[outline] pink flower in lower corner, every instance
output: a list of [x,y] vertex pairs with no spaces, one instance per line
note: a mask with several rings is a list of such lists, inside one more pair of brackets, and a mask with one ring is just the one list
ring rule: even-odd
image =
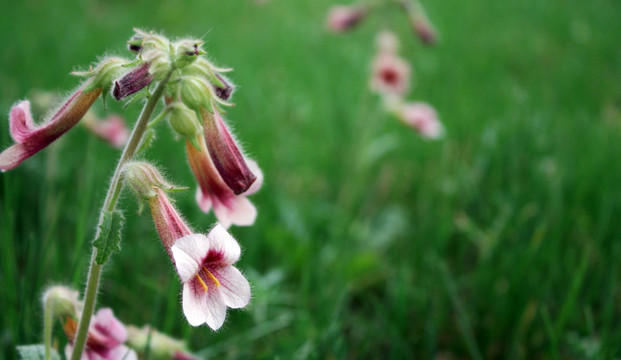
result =
[[127,142],[129,135],[129,130],[126,125],[124,119],[117,115],[111,115],[102,120],[98,120],[93,117],[86,119],[83,123],[87,129],[100,138],[117,148],[121,148]]
[[11,135],[16,143],[0,153],[0,170],[5,171],[15,168],[25,160],[47,146],[71,128],[81,119],[101,93],[103,88],[98,88],[84,92],[83,90],[89,83],[85,84],[66,100],[66,101],[46,123],[40,126],[35,125],[31,114],[29,101],[23,101],[12,108],[9,117]]
[[413,128],[426,138],[435,139],[442,137],[444,130],[441,122],[439,121],[437,113],[433,107],[425,103],[419,102],[415,102],[413,103],[407,103],[403,105],[398,115],[401,120],[407,125]]
[[[135,352],[124,345],[128,338],[128,334],[125,327],[114,315],[111,309],[107,308],[102,308],[96,313],[91,322],[89,330],[85,349],[80,360],[137,360],[137,356]],[[76,334],[78,323],[72,318],[68,317],[63,327],[70,340],[65,349],[65,353],[68,359],[73,351],[73,340]]]
[[172,247],[172,252],[175,265],[183,284],[183,311],[190,325],[199,326],[204,323],[214,330],[220,329],[225,319],[227,307],[236,308],[242,308],[249,303],[251,295],[250,285],[242,274],[233,264],[239,259],[241,252],[240,246],[224,227],[218,224],[211,230],[207,236],[200,234],[194,234],[179,238]]
[[255,206],[245,197],[258,191],[263,181],[263,176],[258,166],[254,161],[247,159],[245,161],[249,169],[254,175],[256,179],[250,187],[243,193],[236,195],[226,184],[217,170],[208,151],[203,137],[199,135],[197,141],[200,146],[200,151],[193,146],[188,140],[186,143],[186,148],[190,165],[199,184],[196,196],[197,202],[202,211],[208,212],[213,208],[215,214],[218,220],[223,226],[227,228],[231,225],[246,226],[254,224],[257,214]]
[[406,95],[410,88],[411,67],[407,62],[395,54],[382,51],[375,58],[372,65],[372,71],[370,85],[371,90],[381,95],[392,96],[396,96],[400,97]]

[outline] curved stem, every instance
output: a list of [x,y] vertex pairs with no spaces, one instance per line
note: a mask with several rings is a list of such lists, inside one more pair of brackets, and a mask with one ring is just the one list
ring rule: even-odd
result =
[[[116,168],[109,187],[100,216],[97,233],[102,223],[104,211],[110,212],[115,210],[122,187],[121,172],[124,165],[133,158],[153,112],[157,104],[163,93],[166,84],[173,70],[172,69],[160,83],[145,105],[125,147]],[[101,272],[102,266],[95,261],[97,254],[97,248],[93,247],[90,265],[87,280],[83,310],[80,319],[71,360],[79,360],[83,352],[86,341],[91,318],[94,310]]]

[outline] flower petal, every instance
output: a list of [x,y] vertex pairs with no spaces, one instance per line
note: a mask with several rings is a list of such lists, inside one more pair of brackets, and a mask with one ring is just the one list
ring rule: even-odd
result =
[[186,282],[194,276],[202,265],[203,260],[206,256],[209,250],[210,241],[203,234],[192,234],[178,239],[171,248],[174,262],[182,282]]
[[206,314],[202,307],[202,299],[193,291],[191,282],[186,282],[183,287],[183,293],[182,297],[183,305],[183,311],[186,318],[191,326],[199,326],[206,322]]
[[241,254],[241,248],[237,242],[222,225],[218,224],[207,235],[210,245],[210,250],[221,254],[221,258],[224,263],[228,265],[235,263],[239,258]]
[[226,266],[224,267],[218,268],[211,270],[214,276],[218,279],[220,284],[219,288],[225,304],[232,308],[240,308],[244,307],[249,303],[251,296],[251,289],[248,281],[238,269],[232,266]]
[[35,126],[31,114],[29,101],[22,101],[17,105],[12,108],[10,114],[10,133],[13,138],[17,143],[21,143],[26,140],[31,133],[35,130]]
[[203,193],[199,185],[197,189],[196,194],[196,200],[198,204],[200,209],[204,212],[207,213],[211,210],[212,206],[212,201],[210,195],[208,194]]
[[17,143],[11,146],[3,151],[0,155],[0,170],[4,171],[12,169],[16,167],[33,154],[26,149],[25,145]]
[[101,308],[96,314],[92,322],[91,328],[89,331],[89,341],[95,342],[100,345],[106,348],[112,348],[121,344],[127,340],[128,333],[124,325],[114,316],[113,311],[109,308]]
[[257,192],[261,187],[263,183],[264,176],[256,161],[248,158],[247,157],[246,162],[251,172],[256,176],[256,180],[254,182],[243,195],[248,196],[246,195],[251,195]]
[[242,195],[238,196],[232,196],[222,199],[216,198],[213,205],[214,212],[219,222],[227,229],[232,224],[239,226],[247,226],[251,225],[255,222],[257,214],[256,207],[247,198]]
[[122,345],[116,347],[105,354],[101,359],[104,360],[136,360],[138,359],[137,355],[135,351],[126,346]]
[[210,289],[205,295],[203,299],[203,310],[205,311],[206,321],[207,325],[214,330],[218,330],[224,322],[226,315],[226,306],[220,294],[220,292],[215,289]]

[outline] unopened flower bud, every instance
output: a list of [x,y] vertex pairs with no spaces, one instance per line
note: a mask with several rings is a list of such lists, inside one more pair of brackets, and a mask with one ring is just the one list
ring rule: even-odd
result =
[[73,75],[87,77],[95,77],[83,91],[90,91],[99,88],[103,88],[105,93],[109,89],[117,78],[126,71],[125,65],[131,62],[126,59],[116,57],[112,57],[100,61],[98,65],[94,69],[81,72],[73,72]]
[[412,28],[422,42],[426,45],[434,45],[437,40],[437,35],[433,26],[427,16],[424,9],[420,3],[416,2],[405,1],[401,4],[406,12],[407,12]]
[[199,55],[207,54],[199,47],[202,45],[202,41],[194,40],[183,40],[174,44],[175,48],[175,57],[174,61],[177,68],[183,68],[192,63],[197,59]]
[[230,100],[234,87],[230,81],[221,74],[215,74],[215,80],[211,82],[215,90],[216,96],[225,101]]
[[210,100],[211,91],[205,81],[197,77],[189,77],[182,80],[180,87],[180,98],[189,108],[196,111],[200,111],[201,108],[209,108],[211,105],[211,98]]
[[435,30],[428,19],[424,16],[415,16],[411,21],[414,30],[417,34],[422,42],[427,45],[433,45],[436,43],[437,39],[436,31]]
[[145,200],[149,200],[157,196],[157,189],[168,191],[180,190],[181,188],[173,186],[165,180],[154,166],[146,162],[130,162],[123,166],[123,173],[125,181],[140,199]]
[[70,317],[77,318],[82,308],[82,302],[78,300],[79,296],[79,292],[64,286],[52,286],[43,294],[43,304],[48,309],[56,316],[63,317]]
[[150,84],[153,80],[153,76],[149,72],[151,64],[147,62],[145,62],[132,70],[126,74],[114,84],[113,95],[117,101],[139,91]]
[[176,102],[168,105],[169,113],[169,120],[170,124],[175,131],[187,139],[191,141],[196,139],[196,135],[202,132],[202,128],[196,115],[196,112],[190,109],[181,102]]
[[136,34],[128,41],[127,40],[128,49],[133,52],[139,52],[142,50],[143,46],[144,37],[140,35]]
[[201,109],[205,139],[209,153],[215,166],[223,180],[236,196],[243,193],[255,182],[257,178],[249,168],[243,155],[221,116],[215,109],[213,114],[205,109]]

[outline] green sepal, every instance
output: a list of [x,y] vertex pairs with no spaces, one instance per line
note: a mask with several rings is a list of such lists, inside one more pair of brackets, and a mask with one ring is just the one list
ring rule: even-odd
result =
[[[25,360],[45,360],[45,346],[42,344],[34,344],[32,345],[20,345],[16,347],[20,357],[20,359]],[[50,355],[51,355],[50,359],[55,360],[62,360],[56,349],[52,348],[50,350]]]
[[136,151],[135,155],[137,155],[145,151],[152,146],[153,141],[155,140],[156,134],[155,130],[152,129],[154,128],[147,128],[149,129],[145,130],[144,134],[140,142]]
[[120,251],[121,230],[124,219],[120,211],[108,212],[110,211],[104,211],[102,224],[100,226],[98,236],[92,245],[98,249],[96,261],[99,265],[103,265],[107,261],[109,256],[114,252]]

